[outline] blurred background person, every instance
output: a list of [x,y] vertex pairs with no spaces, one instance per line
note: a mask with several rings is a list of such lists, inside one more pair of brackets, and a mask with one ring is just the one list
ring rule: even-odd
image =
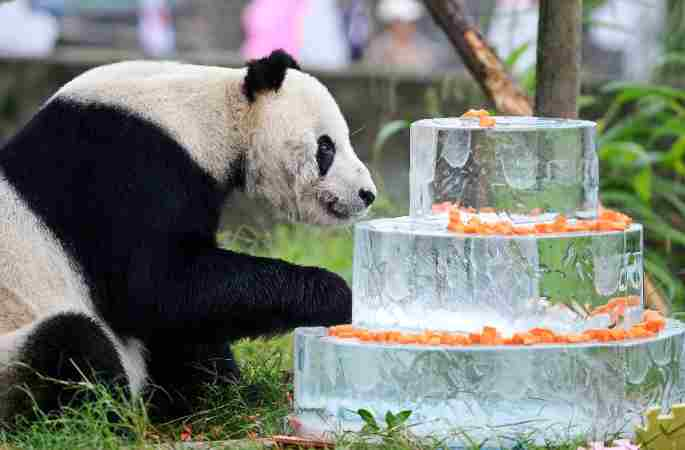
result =
[[172,14],[166,0],[139,0],[139,22],[138,31],[139,41],[142,49],[146,55],[157,57],[167,56],[171,54],[175,51],[175,36],[173,24]]
[[421,3],[416,0],[380,0],[377,9],[377,16],[384,28],[380,34],[371,40],[364,59],[366,64],[370,66],[385,66],[395,69],[420,72],[429,72],[435,68],[436,63],[433,45],[417,30],[417,22],[424,16],[425,11]]
[[242,22],[245,38],[241,51],[242,56],[246,59],[253,59],[265,56],[275,49],[281,48],[297,58],[302,40],[302,24],[309,0],[253,0],[245,7],[242,17]]
[[342,0],[338,3],[341,5],[343,20],[344,30],[348,45],[350,61],[355,62],[360,61],[363,57],[365,49],[368,45],[371,34],[372,11],[371,4],[368,0]]
[[311,68],[332,70],[343,68],[350,62],[340,11],[335,0],[253,0],[245,9],[243,16],[243,24],[245,39],[241,53],[246,60],[263,57],[280,48],[284,49],[296,58],[301,65]]
[[54,49],[59,36],[59,24],[53,16],[43,11],[32,8],[28,0],[15,0],[17,1],[0,3],[0,56],[27,57],[44,57],[49,55]]
[[349,64],[350,58],[349,50],[345,34],[342,14],[336,0],[308,0],[306,12],[303,18],[302,31],[302,40],[299,53],[299,62],[304,66],[312,69],[333,70],[343,69]]

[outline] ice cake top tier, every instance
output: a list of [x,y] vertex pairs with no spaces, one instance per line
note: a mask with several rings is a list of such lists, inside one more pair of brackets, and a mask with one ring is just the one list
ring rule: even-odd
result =
[[415,217],[433,215],[436,206],[447,202],[466,208],[493,210],[508,214],[514,223],[552,220],[557,213],[570,218],[595,218],[598,206],[598,161],[594,142],[595,122],[550,118],[494,116],[495,126],[481,127],[478,118],[449,118],[427,119],[414,122],[411,127],[411,156],[410,185],[411,215]]

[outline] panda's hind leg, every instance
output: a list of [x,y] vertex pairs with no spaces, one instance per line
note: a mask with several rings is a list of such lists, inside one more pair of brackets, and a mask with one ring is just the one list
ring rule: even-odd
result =
[[189,343],[167,338],[150,345],[150,361],[149,368],[151,380],[150,414],[158,421],[167,421],[177,419],[204,407],[202,398],[207,392],[207,387],[213,385],[223,385],[240,381],[240,372],[228,342],[204,343]]
[[128,389],[128,382],[125,370],[113,341],[100,324],[85,314],[77,312],[63,312],[45,319],[34,326],[27,336],[20,349],[12,369],[14,382],[11,391],[6,394],[6,401],[14,407],[15,413],[24,415],[31,410],[33,400],[41,411],[48,412],[58,411],[64,406],[89,399],[90,393],[73,385],[84,380],[84,376],[88,380]]

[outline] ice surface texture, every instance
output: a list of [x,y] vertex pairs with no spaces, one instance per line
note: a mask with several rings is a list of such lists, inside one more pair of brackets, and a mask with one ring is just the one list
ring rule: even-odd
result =
[[371,328],[427,329],[453,331],[479,331],[486,325],[497,327],[506,334],[543,325],[561,333],[609,325],[609,315],[590,315],[592,309],[605,304],[613,297],[638,296],[641,305],[643,277],[642,246],[642,226],[633,224],[626,232],[584,233],[532,236],[483,236],[456,234],[446,230],[446,217],[433,216],[427,219],[402,218],[374,220],[357,224],[355,228],[353,287],[353,321],[356,326]]
[[[299,328],[295,335],[295,407],[304,432],[358,428],[360,424],[356,411],[361,408],[370,410],[380,419],[388,411],[412,410],[411,422],[421,424],[411,429],[418,433],[437,433],[442,436],[463,431],[476,440],[489,439],[487,448],[500,438],[505,445],[515,436],[531,432],[538,441],[564,439],[582,434],[599,439],[616,432],[632,432],[632,425],[640,422],[640,414],[649,406],[669,407],[673,401],[683,401],[683,374],[681,370],[684,326],[670,319],[665,330],[656,339],[567,346],[549,345],[526,347],[452,347],[398,346],[347,341],[326,337],[323,328]],[[456,443],[460,437],[453,434],[452,439]]]
[[546,220],[560,212],[568,217],[592,218],[596,216],[598,204],[598,162],[594,141],[595,123],[587,121],[522,117],[496,117],[497,125],[493,128],[480,128],[477,119],[427,119],[413,123],[411,129],[410,210],[413,216],[429,215],[433,204],[447,201],[476,209],[491,208],[508,213],[515,222]]

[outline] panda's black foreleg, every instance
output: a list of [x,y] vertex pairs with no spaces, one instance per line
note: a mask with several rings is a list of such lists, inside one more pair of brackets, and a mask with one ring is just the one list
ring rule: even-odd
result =
[[217,314],[217,318],[228,330],[232,338],[250,337],[288,331],[299,326],[328,326],[351,321],[352,300],[350,288],[340,276],[324,269],[298,266],[279,260],[251,256],[215,248],[198,259],[193,269],[192,284],[197,293],[196,304],[200,309],[208,311],[214,310],[226,314]]
[[[154,334],[158,336],[181,333],[186,343],[227,342],[241,338],[282,333],[299,326],[326,326],[350,322],[352,309],[351,292],[346,282],[336,274],[320,268],[304,267],[273,259],[256,257],[220,249],[208,249],[179,264],[178,272],[160,283],[165,288],[156,290],[163,293],[158,296],[144,295],[137,300],[135,310],[126,315],[126,326],[135,326],[143,333],[150,329],[149,324],[155,323]],[[169,301],[169,295],[181,299]]]

